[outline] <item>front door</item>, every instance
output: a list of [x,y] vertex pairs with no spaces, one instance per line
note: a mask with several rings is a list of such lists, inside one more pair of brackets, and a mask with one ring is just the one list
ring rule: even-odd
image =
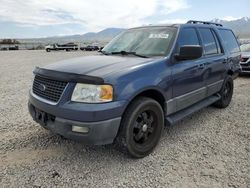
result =
[[[204,80],[204,73],[205,67],[203,58],[193,60],[177,61],[173,62],[172,67],[173,91],[173,97],[171,101],[172,105],[168,114],[170,114],[185,108],[205,98],[206,96],[206,88]],[[201,45],[197,33],[197,29],[190,27],[186,28],[183,28],[180,32],[177,43],[176,53],[178,53],[179,47],[185,45]]]

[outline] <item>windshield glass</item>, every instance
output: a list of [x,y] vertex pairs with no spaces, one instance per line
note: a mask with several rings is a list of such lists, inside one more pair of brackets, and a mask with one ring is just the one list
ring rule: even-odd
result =
[[131,29],[126,31],[115,38],[108,44],[105,47],[102,51],[103,51],[108,54],[110,54],[113,52],[119,52],[123,51],[128,52],[134,52],[141,55],[148,56],[164,56],[169,54],[172,44],[176,34],[177,28],[171,27],[144,27],[146,28],[141,28]]
[[242,52],[250,52],[250,44],[244,44],[240,46]]

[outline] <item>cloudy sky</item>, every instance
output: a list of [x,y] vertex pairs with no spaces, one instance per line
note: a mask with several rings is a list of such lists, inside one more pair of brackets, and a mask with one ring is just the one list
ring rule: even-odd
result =
[[81,34],[91,31],[96,32],[109,27],[117,27],[126,28],[148,24],[184,22],[189,19],[208,20],[216,18],[231,20],[246,16],[250,16],[249,10],[250,4],[250,0],[182,0],[108,0],[21,0],[0,0],[0,38],[20,38],[41,37],[62,35]]

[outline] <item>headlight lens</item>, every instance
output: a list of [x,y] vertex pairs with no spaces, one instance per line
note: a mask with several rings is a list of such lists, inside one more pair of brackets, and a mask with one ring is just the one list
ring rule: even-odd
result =
[[94,103],[98,103],[109,102],[113,100],[113,87],[110,85],[97,85],[85,84],[77,83],[75,87],[72,95],[71,100],[77,102]]

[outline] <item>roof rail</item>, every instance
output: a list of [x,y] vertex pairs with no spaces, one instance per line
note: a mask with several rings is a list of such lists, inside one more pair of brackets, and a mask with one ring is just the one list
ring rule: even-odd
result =
[[213,22],[201,21],[194,20],[190,20],[186,23],[189,24],[201,24],[214,25],[223,27],[223,25],[218,23]]

